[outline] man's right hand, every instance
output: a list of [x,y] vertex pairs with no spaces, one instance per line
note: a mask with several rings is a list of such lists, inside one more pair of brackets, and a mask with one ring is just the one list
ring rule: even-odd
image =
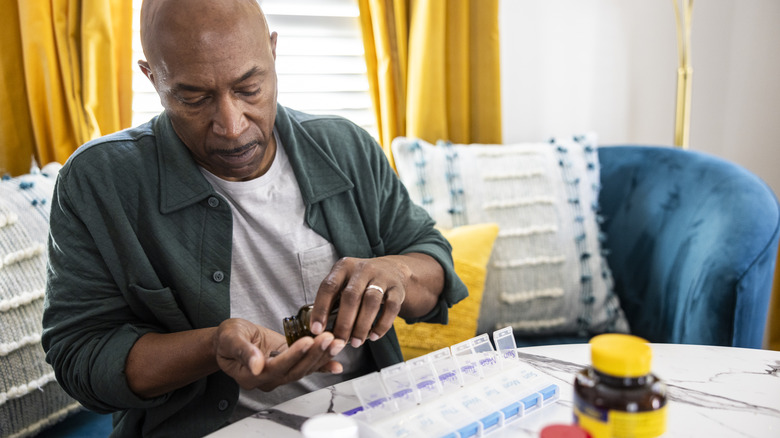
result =
[[341,340],[335,340],[331,333],[323,333],[315,338],[303,337],[288,347],[284,336],[276,332],[242,319],[229,319],[220,324],[213,336],[213,346],[219,368],[237,381],[242,388],[270,391],[281,385],[295,381],[315,372],[341,373],[343,365],[331,359],[343,349],[345,342]]
[[126,365],[126,375],[130,389],[138,396],[146,399],[162,395],[188,385],[221,369],[231,376],[245,389],[256,388],[267,391],[315,372],[341,373],[342,364],[332,360],[345,346],[344,340],[335,340],[332,334],[324,333],[313,339],[309,337],[302,338],[288,348],[283,335],[242,319],[230,319],[215,327],[171,333],[148,333],[139,338],[129,353]]

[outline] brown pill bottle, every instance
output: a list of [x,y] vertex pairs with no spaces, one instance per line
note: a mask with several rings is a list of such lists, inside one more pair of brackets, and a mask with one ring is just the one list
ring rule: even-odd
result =
[[[292,345],[297,340],[306,336],[313,336],[310,330],[311,312],[313,308],[313,304],[308,304],[301,307],[298,311],[296,315],[284,318],[282,322],[284,331],[288,346]],[[332,331],[336,318],[338,307],[330,312],[325,329],[325,331]]]
[[621,334],[605,334],[596,336],[590,340],[592,366],[583,369],[576,375],[574,385],[574,416],[578,424],[594,438],[628,437],[643,438],[658,437],[666,431],[666,414],[667,400],[665,384],[651,372],[652,350],[647,341],[636,336]]

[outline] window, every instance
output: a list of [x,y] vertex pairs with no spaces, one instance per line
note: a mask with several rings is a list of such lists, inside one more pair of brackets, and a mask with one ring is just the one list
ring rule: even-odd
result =
[[[376,137],[377,133],[376,123],[369,92],[359,18],[359,12],[356,0],[258,0],[265,12],[271,31],[278,32],[277,52],[278,100],[281,104],[297,110],[315,114],[336,114],[346,117],[361,126]],[[137,66],[136,61],[144,58],[140,43],[139,19],[142,0],[134,0],[133,45],[133,126],[143,123],[162,110],[156,92]]]

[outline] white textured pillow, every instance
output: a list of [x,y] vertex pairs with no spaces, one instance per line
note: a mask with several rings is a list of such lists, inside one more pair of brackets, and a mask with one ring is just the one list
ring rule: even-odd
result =
[[46,244],[48,236],[48,216],[55,178],[60,165],[54,162],[39,172],[0,181],[0,436],[26,436],[35,434],[46,426],[60,420],[81,406],[66,394],[55,380],[53,368],[46,363],[40,340],[44,292],[46,277]]
[[399,176],[415,202],[425,207],[440,227],[447,228],[468,224],[493,222],[499,224],[500,229],[489,266],[480,314],[478,330],[482,334],[509,325],[513,326],[516,336],[567,335],[586,337],[596,333],[628,330],[628,325],[612,288],[611,274],[601,252],[598,219],[599,169],[595,135],[587,135],[541,143],[502,145],[455,145],[442,142],[435,146],[421,140],[398,137],[391,146]]

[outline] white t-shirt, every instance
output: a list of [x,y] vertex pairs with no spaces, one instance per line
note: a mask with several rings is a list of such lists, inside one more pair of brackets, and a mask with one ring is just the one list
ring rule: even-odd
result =
[[[313,302],[320,284],[339,257],[333,245],[310,228],[304,221],[305,207],[298,184],[281,141],[274,130],[277,145],[275,159],[266,174],[253,180],[236,182],[224,180],[201,168],[202,173],[218,193],[229,202],[233,215],[232,260],[230,282],[231,317],[242,318],[283,334],[282,319],[297,314],[299,307]],[[340,375],[317,373],[269,392],[241,389],[238,406],[230,421],[234,421],[308,392],[336,383],[363,373],[369,368],[369,358],[364,348],[354,349],[348,344],[335,359],[343,364],[344,372]]]

